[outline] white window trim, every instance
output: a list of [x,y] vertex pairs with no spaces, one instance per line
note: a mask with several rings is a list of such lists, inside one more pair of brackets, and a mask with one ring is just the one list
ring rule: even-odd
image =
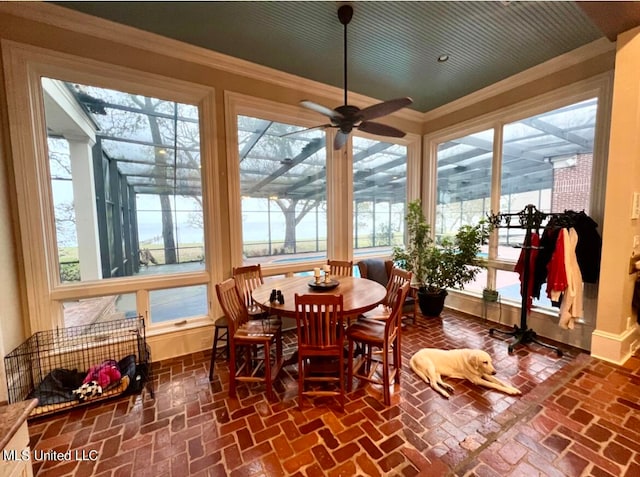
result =
[[[203,202],[205,217],[220,216],[220,198],[213,192],[220,189],[216,152],[210,139],[215,137],[215,91],[211,88],[109,64],[5,40],[2,44],[7,89],[13,93],[8,97],[9,125],[12,149],[23,257],[28,314],[25,319],[31,332],[46,330],[63,325],[62,301],[125,293],[137,293],[138,311],[146,314],[148,325],[148,290],[204,284],[208,286],[209,315],[188,319],[188,327],[194,327],[212,323],[212,317],[220,314],[212,284],[222,279],[222,273],[210,257],[221,256],[220,228],[214,226],[214,221],[205,219],[205,250],[207,269],[201,272],[145,278],[127,277],[73,284],[61,284],[58,275],[55,225],[48,172],[48,161],[46,139],[46,125],[40,78],[44,76],[132,92],[198,106],[200,117]],[[175,331],[175,322],[150,326],[158,332]]]

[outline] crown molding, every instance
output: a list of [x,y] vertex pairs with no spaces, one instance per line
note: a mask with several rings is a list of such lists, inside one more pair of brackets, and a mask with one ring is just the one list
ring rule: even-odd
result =
[[595,41],[547,61],[458,99],[440,107],[424,113],[422,117],[422,121],[431,121],[491,98],[521,86],[535,81],[603,54],[615,54],[616,48],[616,43],[604,38]]
[[[306,93],[313,91],[314,95],[325,97],[330,101],[340,101],[344,95],[342,89],[217,52],[124,25],[45,2],[0,2],[0,12],[53,26],[74,32],[126,45],[134,45],[139,49],[219,70]],[[406,108],[393,114],[392,117],[420,123],[423,119],[423,113]],[[363,108],[381,101],[381,100],[349,91],[350,97]]]

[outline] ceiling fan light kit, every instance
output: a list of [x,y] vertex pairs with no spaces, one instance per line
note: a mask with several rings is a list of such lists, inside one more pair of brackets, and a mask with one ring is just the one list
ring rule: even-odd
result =
[[404,132],[391,126],[371,121],[372,120],[390,114],[411,104],[411,98],[406,97],[394,99],[375,104],[363,109],[353,105],[349,105],[347,99],[348,86],[347,79],[347,26],[353,17],[353,9],[351,5],[341,5],[338,10],[338,19],[344,27],[344,104],[332,109],[308,100],[301,101],[299,105],[329,117],[330,123],[309,129],[325,128],[332,127],[337,129],[333,146],[335,150],[341,149],[347,142],[349,135],[354,128],[369,134],[400,138],[405,136]]

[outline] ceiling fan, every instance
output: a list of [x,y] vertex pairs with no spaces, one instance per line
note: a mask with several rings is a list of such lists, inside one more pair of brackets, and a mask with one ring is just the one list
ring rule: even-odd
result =
[[341,5],[338,10],[338,19],[344,27],[344,104],[333,109],[321,105],[307,100],[300,101],[301,106],[324,115],[330,119],[330,123],[315,127],[310,129],[333,127],[338,129],[334,142],[334,149],[339,150],[346,144],[349,134],[353,128],[371,134],[390,137],[405,137],[405,132],[390,126],[372,121],[371,120],[390,114],[411,104],[413,99],[407,97],[399,98],[386,101],[361,109],[356,106],[347,104],[347,26],[353,17],[353,9],[351,5]]

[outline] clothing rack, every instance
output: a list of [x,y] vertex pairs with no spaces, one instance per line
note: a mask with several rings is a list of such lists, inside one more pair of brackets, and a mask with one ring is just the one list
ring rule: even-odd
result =
[[527,326],[529,291],[531,250],[536,247],[532,246],[532,230],[539,230],[545,220],[553,220],[555,225],[569,226],[570,218],[567,214],[559,213],[544,213],[540,211],[533,205],[529,204],[522,211],[515,213],[502,213],[489,215],[488,220],[492,228],[525,229],[525,238],[522,247],[524,251],[523,276],[521,286],[521,292],[522,298],[521,307],[520,326],[514,324],[513,331],[506,332],[492,327],[488,332],[492,336],[497,333],[514,337],[508,347],[508,352],[512,353],[516,345],[521,344],[535,343],[555,351],[558,357],[562,356],[562,351],[558,348],[537,340],[537,335],[535,331]]

